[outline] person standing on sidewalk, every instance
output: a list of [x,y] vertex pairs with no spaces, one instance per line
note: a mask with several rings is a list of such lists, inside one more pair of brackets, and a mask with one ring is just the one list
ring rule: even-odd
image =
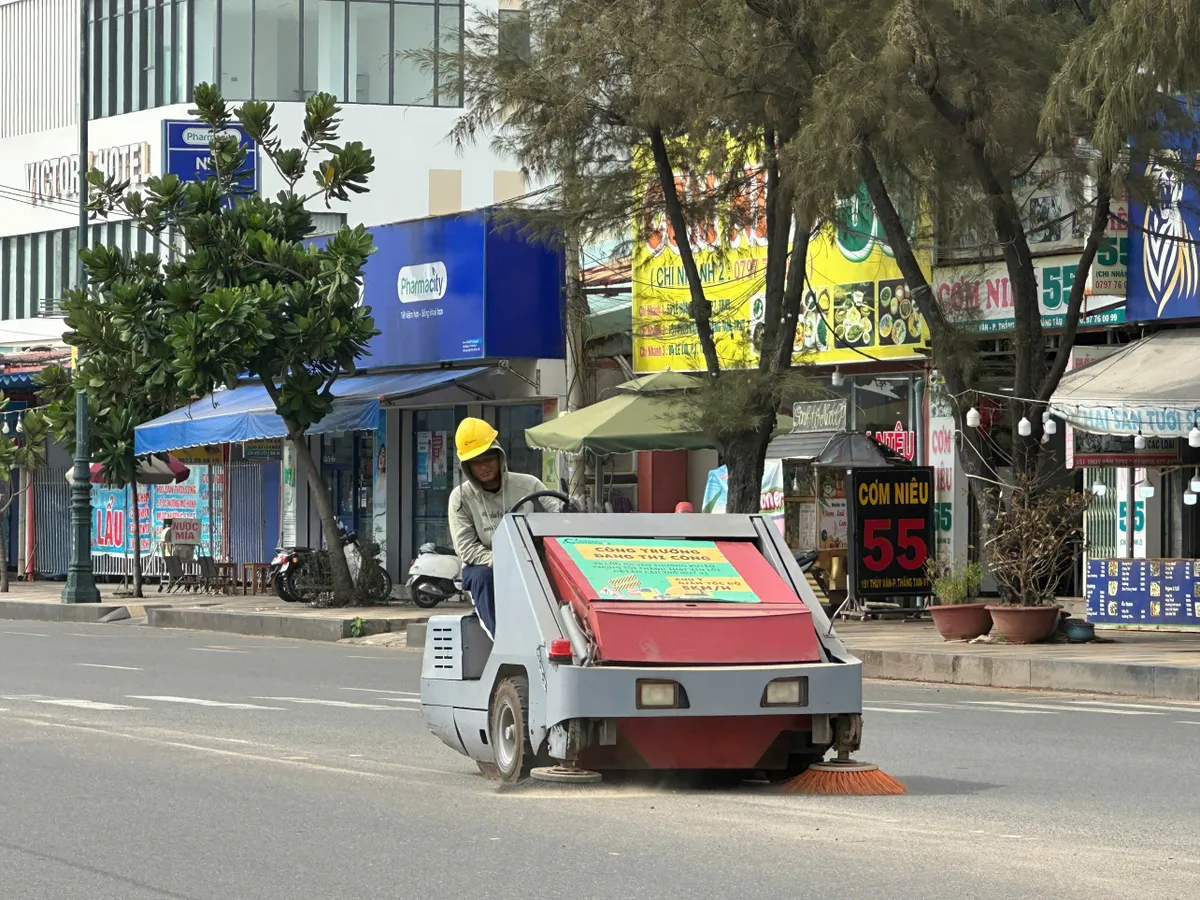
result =
[[[449,525],[455,551],[463,565],[462,586],[468,592],[485,632],[494,639],[495,620],[492,541],[495,529],[514,503],[532,493],[546,490],[545,485],[533,475],[509,472],[505,454],[497,439],[498,433],[484,420],[466,417],[457,428],[455,442],[463,478],[451,493],[449,500]],[[534,502],[545,512],[558,512],[562,504],[552,498],[541,498]]]

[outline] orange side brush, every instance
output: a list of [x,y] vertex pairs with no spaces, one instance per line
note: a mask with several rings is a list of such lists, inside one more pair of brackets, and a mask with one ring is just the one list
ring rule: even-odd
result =
[[813,764],[803,773],[783,783],[782,790],[786,793],[809,795],[842,796],[886,796],[907,794],[907,788],[893,777],[881,771],[876,765],[840,757],[838,758]]

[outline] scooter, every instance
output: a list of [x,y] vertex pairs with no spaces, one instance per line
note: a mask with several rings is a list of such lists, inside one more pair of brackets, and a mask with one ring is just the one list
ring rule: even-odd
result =
[[418,547],[418,554],[411,564],[407,581],[411,599],[419,608],[428,609],[435,607],[444,600],[463,596],[461,562],[453,549],[430,542]]
[[271,582],[276,595],[287,602],[301,602],[300,598],[290,591],[288,586],[290,582],[288,574],[300,565],[303,558],[312,552],[311,548],[305,547],[277,547],[275,555],[271,561]]

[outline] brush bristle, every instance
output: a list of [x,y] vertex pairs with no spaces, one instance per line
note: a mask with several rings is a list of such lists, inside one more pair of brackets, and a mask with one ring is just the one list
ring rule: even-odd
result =
[[782,792],[794,794],[834,796],[886,796],[907,794],[907,788],[893,777],[876,768],[869,771],[834,771],[812,768],[782,784]]

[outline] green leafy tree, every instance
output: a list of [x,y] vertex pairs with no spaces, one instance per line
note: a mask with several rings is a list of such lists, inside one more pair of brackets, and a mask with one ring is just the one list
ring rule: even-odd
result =
[[758,222],[758,212],[746,198],[749,184],[765,182],[766,269],[746,293],[764,292],[764,330],[759,354],[724,352],[718,338],[731,325],[710,296],[689,240],[677,241],[689,292],[688,314],[699,350],[694,364],[708,375],[706,388],[681,393],[695,427],[711,436],[729,465],[728,509],[735,512],[758,512],[765,454],[782,401],[797,388],[793,349],[801,302],[811,220],[796,218],[795,172],[783,154],[803,119],[812,84],[800,74],[798,54],[774,25],[747,15],[741,0],[664,0],[649,4],[627,0],[526,0],[521,16],[481,15],[467,23],[462,54],[431,51],[412,54],[447,79],[446,91],[463,95],[466,109],[451,134],[459,147],[485,139],[519,163],[536,182],[550,185],[538,199],[511,214],[534,229],[548,226],[584,245],[635,229],[641,239],[655,217],[663,217],[674,235],[695,235],[714,226],[720,232]]
[[44,412],[56,438],[68,446],[75,446],[75,392],[85,392],[94,424],[91,433],[91,459],[101,464],[105,484],[130,489],[134,499],[131,508],[134,541],[132,576],[134,596],[142,598],[141,530],[137,457],[135,453],[135,427],[185,403],[188,396],[172,372],[174,355],[170,344],[172,311],[158,254],[137,253],[103,245],[80,252],[86,273],[86,288],[68,291],[63,301],[67,342],[78,349],[78,364],[74,370],[51,365],[39,375]]
[[[129,184],[92,172],[93,210],[101,216],[120,211],[174,252],[154,275],[154,288],[140,293],[162,321],[162,354],[147,354],[146,383],[177,391],[176,397],[200,397],[220,387],[233,389],[243,375],[258,379],[276,406],[318,509],[329,553],[335,603],[354,603],[355,594],[329,492],[322,482],[305,431],[331,412],[334,381],[352,373],[376,331],[370,309],[360,303],[363,266],[374,248],[370,234],[362,227],[343,227],[319,248],[308,240],[315,229],[305,203],[320,198],[328,205],[365,192],[375,157],[358,142],[338,143],[340,110],[331,94],[316,94],[308,99],[298,147],[285,147],[277,133],[273,106],[256,100],[231,111],[215,86],[200,84],[194,90],[197,120],[212,130],[210,170],[203,180],[183,184],[175,175],[147,179],[144,192],[128,192]],[[236,117],[286,185],[273,199],[248,193],[239,185],[248,155],[235,134],[227,130]],[[153,416],[152,409],[140,408],[98,430],[97,447],[120,446],[121,429]],[[104,330],[119,316],[102,311],[92,320],[79,308],[68,319],[80,341],[87,338],[81,327]],[[86,389],[107,375],[93,373],[85,355],[79,372]],[[310,179],[315,187],[305,194],[299,183]],[[118,282],[108,293],[126,297]],[[116,450],[100,449],[101,459]]]
[[[43,464],[47,432],[47,420],[37,411],[24,415],[19,429],[10,429],[8,434],[0,433],[0,524],[0,593],[9,593],[9,578],[7,553],[8,543],[7,525],[9,509],[20,495],[20,477],[22,473],[30,475]],[[8,399],[0,393],[0,414],[8,407]]]

